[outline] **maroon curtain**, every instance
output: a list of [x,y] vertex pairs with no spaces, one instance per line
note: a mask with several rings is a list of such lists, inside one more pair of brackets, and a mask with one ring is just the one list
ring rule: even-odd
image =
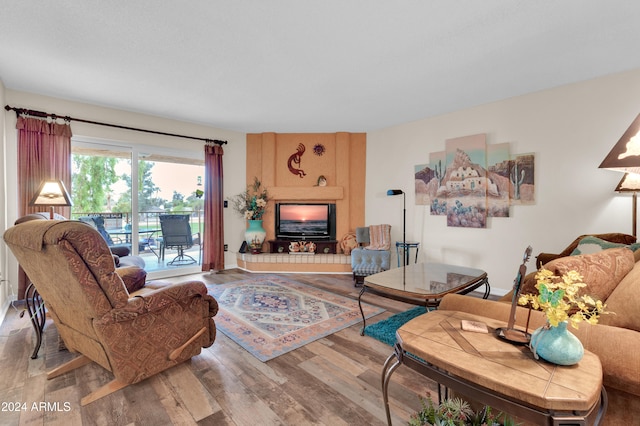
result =
[[223,165],[222,160],[223,154],[223,150],[221,146],[208,142],[205,146],[205,180],[204,211],[203,252],[202,271],[207,271],[214,270],[218,271],[224,269],[224,233],[223,210]]
[[[34,118],[18,117],[16,127],[18,134],[18,218],[30,213],[43,212],[43,207],[32,206],[28,205],[42,181],[46,179],[60,179],[71,192],[71,139],[72,133],[69,124],[60,124],[41,119]],[[27,284],[25,275],[20,267],[18,290],[18,299],[23,299]],[[69,218],[71,213],[70,207],[56,207],[55,212]]]

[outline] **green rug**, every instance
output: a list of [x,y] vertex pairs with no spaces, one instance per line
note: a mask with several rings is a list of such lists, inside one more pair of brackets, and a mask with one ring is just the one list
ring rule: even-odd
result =
[[392,347],[396,342],[396,338],[395,336],[397,329],[412,319],[427,312],[426,307],[418,306],[407,311],[399,313],[373,324],[366,326],[364,331],[365,335],[372,337]]

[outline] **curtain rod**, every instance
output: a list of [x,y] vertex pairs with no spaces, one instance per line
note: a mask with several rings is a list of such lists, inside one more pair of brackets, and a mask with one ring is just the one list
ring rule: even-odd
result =
[[9,105],[5,105],[5,110],[8,111],[12,110],[15,111],[17,116],[21,114],[41,118],[50,118],[54,120],[59,118],[68,121],[73,121],[116,128],[142,132],[167,136],[177,137],[203,141],[208,143],[210,142],[221,146],[227,144],[227,141],[219,140],[215,139],[215,140],[204,138],[183,135],[157,131],[125,126],[106,123],[82,119],[70,117],[71,116],[60,116],[55,114],[34,110],[12,107]]

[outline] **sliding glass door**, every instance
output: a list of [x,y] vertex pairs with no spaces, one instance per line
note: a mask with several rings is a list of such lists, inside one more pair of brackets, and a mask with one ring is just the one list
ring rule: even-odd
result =
[[[103,235],[111,246],[128,246],[131,254],[139,256],[145,261],[145,268],[151,278],[156,278],[199,271],[201,260],[201,234],[203,226],[203,185],[204,167],[202,158],[194,158],[181,153],[149,146],[139,146],[81,140],[72,140],[73,176],[71,193],[74,203],[72,214],[73,219],[91,220],[104,226]],[[172,238],[164,235],[161,220],[166,215],[182,215],[190,227],[190,235],[183,244],[174,244]],[[187,261],[173,261],[180,256]]]

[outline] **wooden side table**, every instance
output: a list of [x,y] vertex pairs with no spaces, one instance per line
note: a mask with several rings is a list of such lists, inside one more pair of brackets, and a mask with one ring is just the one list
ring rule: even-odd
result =
[[[392,374],[400,365],[404,364],[445,386],[476,401],[509,414],[519,419],[532,422],[538,425],[598,425],[604,416],[607,404],[606,393],[602,384],[602,369],[598,356],[586,351],[582,360],[574,366],[560,366],[536,360],[528,347],[510,344],[496,337],[494,329],[505,326],[505,322],[460,312],[448,311],[433,311],[407,322],[397,331],[395,352],[385,362],[382,373],[382,389],[388,425],[391,425],[388,398],[388,385]],[[461,320],[484,322],[489,329],[489,334],[461,330]]]
[[409,265],[410,252],[413,247],[416,251],[414,263],[417,263],[420,243],[419,242],[411,241],[401,242],[403,241],[396,241],[396,250],[398,267],[402,266],[401,265],[400,258],[400,249],[404,257],[404,266]]

